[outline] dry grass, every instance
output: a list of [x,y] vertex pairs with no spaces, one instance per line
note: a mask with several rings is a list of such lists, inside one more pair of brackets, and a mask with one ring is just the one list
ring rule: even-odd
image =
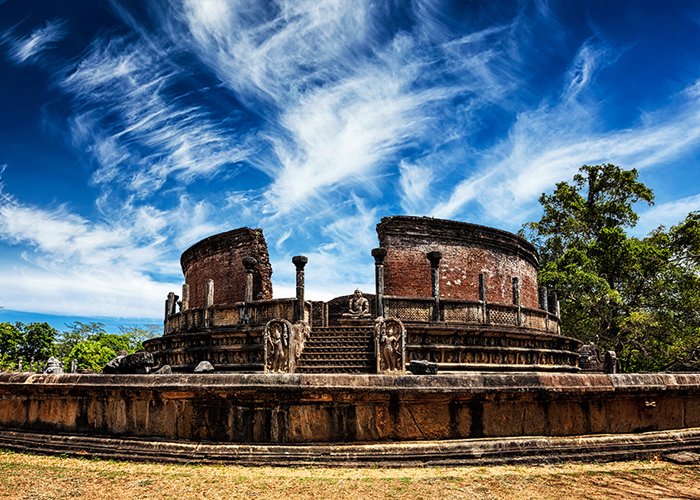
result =
[[175,465],[151,463],[135,463],[39,456],[0,451],[0,498],[249,498],[354,498],[440,498],[516,498],[520,500],[534,498],[700,498],[700,466],[681,466],[659,461],[638,461],[598,464],[574,464],[527,466],[455,467],[393,469],[371,468],[299,468],[251,467],[208,465]]

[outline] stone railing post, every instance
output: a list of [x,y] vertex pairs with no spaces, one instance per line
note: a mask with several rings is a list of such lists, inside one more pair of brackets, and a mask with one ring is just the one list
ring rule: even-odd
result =
[[431,251],[426,254],[431,266],[431,283],[432,295],[434,302],[434,307],[432,321],[441,321],[440,308],[439,272],[440,261],[442,257],[442,253],[438,251]]
[[246,256],[242,260],[245,272],[244,302],[249,303],[253,301],[253,283],[255,267],[257,265],[257,261],[254,257]]
[[169,292],[165,301],[164,322],[164,332],[165,334],[169,333],[169,326],[168,321],[169,317],[177,312],[176,310],[178,298],[179,297],[173,293],[175,292]]
[[214,304],[214,279],[208,279],[205,285],[205,309],[204,314],[205,316],[204,320],[206,328],[210,328],[212,324],[212,313],[211,308]]
[[540,302],[540,307],[547,313],[545,317],[545,330],[549,332],[549,314],[548,295],[548,291],[546,287],[541,287],[539,292],[540,298],[539,296]]
[[517,306],[517,319],[516,319],[518,327],[522,326],[522,316],[520,296],[520,283],[518,277],[513,277],[512,282],[513,304]]
[[190,289],[189,285],[186,283],[182,285],[182,300],[181,311],[185,311],[189,309],[190,294]]
[[487,308],[487,294],[484,274],[480,273],[478,277],[479,299],[481,305],[482,323],[488,323]]
[[384,317],[384,261],[387,251],[383,248],[374,248],[371,253],[375,260],[375,317]]
[[557,333],[559,334],[561,333],[560,328],[561,319],[560,312],[560,304],[557,292],[553,290],[552,295],[552,301],[553,313],[557,319]]
[[294,312],[294,322],[304,320],[304,292],[305,288],[304,273],[304,268],[308,261],[308,257],[301,255],[292,257],[292,261],[296,269],[296,306]]

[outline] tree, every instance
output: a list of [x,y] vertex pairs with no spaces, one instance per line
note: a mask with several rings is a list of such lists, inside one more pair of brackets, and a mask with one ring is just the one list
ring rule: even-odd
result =
[[27,361],[44,362],[53,354],[54,342],[58,331],[47,323],[44,322],[40,323],[36,322],[25,325],[21,323],[17,323],[17,327],[21,331],[22,339],[19,349],[20,355]]
[[111,360],[117,356],[117,352],[110,347],[99,341],[93,340],[83,340],[75,345],[69,354],[69,359],[73,359],[77,360],[77,365],[79,369],[86,369],[94,372],[98,372]]
[[62,332],[56,347],[57,356],[69,365],[71,359],[70,354],[74,347],[80,342],[89,338],[94,335],[106,334],[105,324],[97,322],[85,323],[78,321],[66,325],[67,329]]
[[121,335],[125,336],[129,339],[130,347],[134,352],[143,349],[143,342],[150,339],[158,337],[162,335],[162,325],[147,325],[144,327],[136,327],[132,326],[128,327],[121,326],[117,327],[120,331]]
[[22,333],[16,326],[8,322],[0,323],[0,370],[10,370],[16,368],[19,355],[19,349],[22,339]]
[[653,203],[653,193],[638,180],[637,170],[627,170],[608,164],[582,167],[571,183],[562,182],[557,184],[553,194],[539,197],[544,210],[541,220],[524,225],[524,235],[532,240],[538,249],[541,258],[540,283],[557,291],[561,299],[562,329],[567,334],[617,352],[621,368],[628,371],[665,369],[681,363],[685,366],[700,361],[698,354],[698,282],[700,238],[700,216],[691,213],[685,221],[668,231],[661,227],[643,239],[628,237],[627,232],[638,220],[634,205],[640,202]]

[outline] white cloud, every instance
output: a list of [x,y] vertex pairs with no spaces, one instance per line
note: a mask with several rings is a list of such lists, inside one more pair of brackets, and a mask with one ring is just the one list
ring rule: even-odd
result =
[[59,20],[53,20],[51,21],[46,21],[43,26],[36,28],[27,36],[23,38],[8,36],[6,42],[10,46],[9,51],[10,58],[19,64],[23,64],[36,61],[40,57],[41,53],[54,47],[57,42],[65,38],[67,34],[67,25],[65,21]]
[[[8,292],[3,299],[3,306],[9,309],[66,314],[135,317],[157,317],[162,307],[163,297],[171,290],[177,290],[181,277],[178,262],[170,240],[167,236],[170,229],[179,225],[179,234],[188,235],[196,232],[197,210],[188,210],[183,200],[180,211],[196,215],[193,219],[175,220],[176,213],[162,212],[150,206],[131,207],[125,206],[120,220],[109,222],[94,222],[72,212],[64,205],[53,208],[40,208],[22,203],[0,189],[0,239],[7,245],[4,262],[0,264],[0,285]],[[7,259],[13,248],[22,249],[22,259],[13,263]]]
[[632,232],[638,236],[644,236],[653,230],[662,225],[668,228],[680,222],[691,212],[696,211],[700,211],[700,193],[664,203],[657,204],[640,213],[640,217],[637,224]]
[[77,147],[88,149],[98,165],[93,177],[94,183],[108,185],[115,183],[142,197],[148,196],[160,189],[168,179],[173,179],[185,186],[196,178],[212,176],[235,165],[247,157],[248,152],[240,136],[235,141],[231,129],[200,106],[187,104],[183,97],[173,92],[172,88],[182,76],[164,59],[168,54],[150,49],[148,43],[116,38],[108,41],[98,39],[74,70],[63,79],[62,86],[73,98],[75,113],[70,121],[72,140]]
[[423,214],[432,203],[430,201],[430,185],[435,175],[431,166],[412,163],[402,160],[399,165],[400,179],[399,177],[401,207],[407,214]]
[[583,103],[578,99],[583,83],[591,81],[590,70],[603,64],[594,59],[608,57],[607,53],[599,51],[597,57],[590,53],[583,58],[587,61],[573,64],[580,70],[569,73],[571,80],[565,84],[567,91],[562,94],[562,100],[552,103],[545,101],[537,109],[519,114],[506,139],[495,145],[480,161],[476,172],[458,182],[447,198],[435,206],[431,214],[438,217],[455,217],[464,211],[476,207],[491,220],[517,227],[535,207],[537,197],[557,182],[571,177],[582,164],[614,163],[627,168],[646,168],[667,162],[700,148],[700,103],[687,92],[682,92],[683,99],[661,112],[646,114],[638,127],[619,130],[600,130],[600,110],[592,101]]

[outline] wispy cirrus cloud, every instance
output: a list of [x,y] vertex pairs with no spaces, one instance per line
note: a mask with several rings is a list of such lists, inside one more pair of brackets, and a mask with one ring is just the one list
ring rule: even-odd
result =
[[23,37],[13,35],[11,31],[4,36],[4,43],[9,46],[9,56],[16,64],[25,64],[35,62],[40,58],[42,52],[51,49],[60,41],[68,35],[67,24],[64,20],[51,20],[46,22],[41,26],[36,28],[30,33]]
[[656,204],[640,213],[640,218],[632,232],[638,236],[643,236],[660,226],[664,226],[668,228],[680,222],[691,212],[700,211],[700,193],[667,202]]
[[514,227],[528,216],[526,212],[538,209],[535,202],[540,193],[550,188],[558,181],[569,179],[582,164],[615,163],[626,168],[645,168],[669,161],[700,148],[700,101],[690,87],[676,97],[676,102],[661,111],[642,115],[637,127],[612,130],[599,127],[602,111],[597,103],[587,98],[584,92],[594,77],[594,69],[607,63],[608,56],[607,50],[592,48],[588,41],[582,47],[568,74],[560,100],[544,100],[538,108],[519,113],[506,138],[492,148],[479,163],[475,172],[458,183],[445,200],[435,206],[431,214],[440,217],[463,216],[465,210],[502,223],[513,223],[513,212],[521,214]]
[[74,114],[70,120],[72,141],[77,147],[85,149],[92,154],[97,166],[93,176],[93,182],[106,186],[115,184],[141,197],[148,196],[158,191],[169,178],[185,184],[199,177],[213,176],[223,169],[232,169],[249,154],[243,141],[235,140],[234,128],[223,119],[215,119],[208,110],[200,105],[189,103],[184,95],[172,90],[184,77],[181,70],[169,64],[162,54],[153,50],[145,43],[124,38],[114,38],[109,40],[99,39],[94,42],[90,51],[73,70],[62,79],[61,85],[72,98],[74,105]]

